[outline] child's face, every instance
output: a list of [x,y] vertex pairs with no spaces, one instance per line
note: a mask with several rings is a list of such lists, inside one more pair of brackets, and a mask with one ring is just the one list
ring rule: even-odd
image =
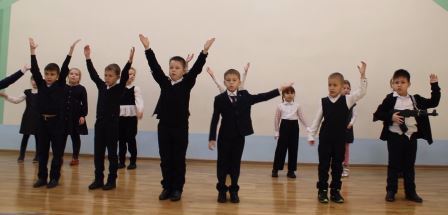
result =
[[49,70],[48,71],[44,71],[44,78],[47,85],[51,85],[52,84],[58,80],[59,75],[57,71]]
[[350,85],[346,84],[344,84],[343,89],[343,90],[342,94],[345,95],[350,95],[351,89]]
[[283,95],[283,97],[286,102],[290,102],[294,101],[295,93],[291,92],[285,92]]
[[129,71],[129,78],[127,82],[127,85],[129,85],[133,83],[135,79],[135,72],[136,74],[135,70],[131,69]]
[[109,70],[105,70],[104,76],[105,82],[107,86],[112,86],[116,84],[119,78],[117,74],[116,75],[115,71]]
[[224,85],[226,86],[227,90],[232,92],[236,91],[239,87],[241,83],[240,78],[235,74],[227,74],[224,78]]
[[33,89],[37,89],[37,87],[36,83],[32,78],[30,81]]
[[169,77],[170,77],[172,81],[176,81],[182,78],[185,73],[186,72],[184,67],[182,63],[178,61],[174,60],[171,60],[169,64]]
[[398,93],[400,96],[404,96],[408,95],[408,88],[410,87],[411,83],[404,77],[398,77],[393,80],[393,84],[392,84],[394,91]]
[[71,70],[70,71],[68,76],[69,80],[69,83],[72,84],[79,84],[80,80],[80,72],[78,70],[74,69],[73,69]]
[[328,86],[329,94],[331,97],[335,97],[341,94],[343,90],[343,84],[340,79],[336,78],[331,78],[329,79],[328,80]]

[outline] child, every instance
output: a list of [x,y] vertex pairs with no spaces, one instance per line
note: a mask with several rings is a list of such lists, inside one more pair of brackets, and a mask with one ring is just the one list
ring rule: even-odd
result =
[[[356,103],[355,103],[350,110],[348,120],[349,120],[346,133],[347,133],[346,139],[345,158],[343,162],[343,168],[342,177],[348,177],[349,175],[349,148],[350,144],[352,144],[354,140],[354,137],[353,126],[357,116],[357,108]],[[344,80],[343,93],[341,94],[346,95],[350,95],[351,89],[351,85],[349,81],[348,80]]]
[[26,89],[20,96],[16,97],[9,96],[3,93],[0,93],[0,96],[5,98],[8,101],[12,103],[17,104],[21,102],[26,101],[26,107],[23,114],[19,133],[23,134],[20,148],[20,152],[19,156],[17,160],[21,164],[24,160],[27,146],[30,135],[34,135],[36,146],[35,155],[33,160],[33,164],[38,162],[38,140],[37,136],[38,122],[40,119],[40,115],[37,108],[37,96],[38,90],[35,82],[32,76],[30,81],[33,89]]
[[138,86],[134,86],[133,83],[135,79],[136,72],[135,68],[131,67],[129,71],[129,78],[126,84],[126,88],[124,93],[121,98],[120,105],[119,133],[119,160],[118,169],[125,168],[126,153],[128,149],[131,155],[130,160],[130,165],[126,168],[130,170],[136,168],[137,153],[136,138],[138,127],[138,120],[143,117],[143,100],[140,88]]
[[[224,75],[224,84],[228,90],[216,96],[214,102],[214,109],[211,122],[208,149],[213,150],[216,145],[216,133],[220,115],[222,118],[218,138],[217,176],[218,180],[216,187],[219,193],[217,201],[224,204],[227,200],[226,194],[229,189],[230,195],[230,199],[232,203],[236,203],[240,202],[238,194],[239,188],[238,181],[240,173],[240,165],[245,141],[245,137],[253,133],[251,118],[250,114],[252,105],[261,102],[266,101],[280,95],[280,92],[288,86],[285,86],[268,92],[255,95],[251,95],[245,90],[238,91],[241,84],[240,77],[240,73],[234,69],[228,69]],[[231,187],[226,187],[226,178],[228,174],[231,178]]]
[[[75,41],[71,47],[69,52],[60,70],[58,64],[52,63],[48,64],[44,70],[44,79],[41,74],[35,53],[37,45],[32,38],[29,39],[31,56],[31,71],[38,89],[37,99],[38,109],[40,116],[37,134],[39,143],[38,153],[39,163],[38,178],[33,187],[37,188],[45,185],[49,188],[54,188],[59,184],[60,172],[64,148],[64,144],[63,140],[64,136],[64,89],[66,84],[66,80],[69,70],[68,66],[74,49],[76,45],[80,40]],[[47,167],[50,145],[53,153],[50,174],[50,181],[47,185],[48,170]]]
[[66,110],[65,123],[66,126],[65,131],[64,143],[65,145],[69,134],[71,137],[73,149],[72,160],[70,163],[71,166],[78,165],[80,160],[78,160],[81,144],[80,135],[87,135],[88,131],[85,119],[88,113],[88,109],[87,94],[85,87],[80,84],[81,75],[81,71],[77,68],[72,68],[69,72],[68,79],[68,83],[66,87],[66,95],[65,112]]
[[185,181],[185,172],[186,168],[185,159],[188,142],[188,129],[189,107],[190,93],[195,84],[197,76],[200,74],[205,63],[208,51],[215,39],[213,38],[206,42],[202,51],[199,55],[197,60],[188,73],[186,73],[186,62],[182,57],[176,56],[171,58],[169,62],[169,77],[166,76],[156,59],[154,52],[150,47],[150,43],[148,38],[140,34],[139,37],[145,49],[146,57],[154,79],[159,85],[161,89],[160,96],[154,112],[159,120],[158,127],[158,135],[159,153],[161,158],[162,184],[163,190],[159,196],[159,200],[164,200],[169,199],[172,201],[177,201],[181,199],[183,188]]
[[[218,83],[214,75],[214,73],[208,66],[207,68],[207,72],[210,76],[216,85],[220,93],[222,93],[226,90],[223,86]],[[244,71],[243,76],[239,90],[244,90],[244,87],[247,75],[250,66],[250,62],[249,64],[248,62],[244,68]]]
[[343,74],[337,73],[332,73],[328,78],[328,84],[329,96],[321,99],[321,104],[311,127],[309,144],[314,144],[314,137],[320,125],[318,153],[319,155],[319,165],[318,170],[319,181],[317,182],[318,194],[318,200],[322,203],[328,203],[328,172],[331,166],[332,181],[330,185],[331,190],[330,195],[330,199],[337,203],[343,203],[345,199],[341,196],[340,191],[342,184],[341,179],[342,169],[342,163],[344,159],[345,147],[346,139],[347,121],[351,107],[366,94],[367,80],[365,76],[366,68],[366,64],[362,61],[360,66],[358,66],[361,78],[360,88],[350,95],[342,95],[344,80]]
[[24,75],[30,68],[27,66],[23,66],[25,67],[15,73],[7,77],[2,80],[0,80],[0,90],[6,88],[10,85],[14,83]]
[[[98,97],[96,117],[94,143],[95,180],[87,187],[91,190],[101,188],[104,190],[111,190],[116,188],[117,168],[118,163],[117,146],[119,127],[120,100],[126,89],[126,84],[129,77],[129,72],[133,59],[135,49],[133,46],[130,52],[129,60],[123,69],[120,76],[120,67],[116,64],[109,64],[105,69],[104,74],[105,80],[102,81],[94,67],[90,56],[91,52],[90,46],[88,45],[84,47],[84,53],[86,60],[87,68],[91,78],[95,83],[98,89]],[[106,184],[104,184],[104,161],[106,148],[108,153],[109,167],[109,173]],[[116,83],[120,77],[120,83]]]
[[428,116],[421,116],[405,118],[399,114],[398,110],[424,110],[437,107],[439,103],[441,95],[437,77],[434,73],[430,75],[431,93],[431,98],[427,99],[417,94],[411,95],[407,92],[410,85],[410,74],[405,70],[401,69],[396,71],[393,76],[394,88],[394,92],[387,95],[374,114],[374,121],[380,120],[383,121],[383,127],[380,139],[387,141],[388,153],[388,168],[386,194],[385,200],[391,202],[395,201],[395,197],[398,187],[398,173],[403,171],[404,185],[406,199],[416,202],[423,202],[422,198],[416,193],[415,180],[415,163],[417,148],[417,139],[425,139],[430,145],[433,141]]
[[287,151],[288,153],[288,169],[287,178],[296,178],[295,172],[297,168],[297,158],[299,138],[299,128],[298,119],[309,131],[309,126],[305,119],[301,105],[294,101],[295,93],[295,89],[292,87],[288,87],[282,91],[282,103],[277,106],[274,123],[275,133],[275,139],[278,139],[274,160],[272,173],[272,177],[278,177],[278,170],[283,170]]

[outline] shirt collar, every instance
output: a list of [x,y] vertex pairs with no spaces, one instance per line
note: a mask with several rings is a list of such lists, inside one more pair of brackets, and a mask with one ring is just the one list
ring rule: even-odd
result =
[[228,96],[237,96],[237,92],[239,92],[237,90],[233,92],[232,92],[228,90],[226,90]]
[[171,80],[171,84],[174,85],[182,81],[183,79],[183,77],[179,78],[181,79],[175,81]]
[[333,97],[329,95],[328,98],[333,99],[331,100],[336,100],[340,98],[341,96],[341,94],[339,94],[335,97]]
[[295,103],[293,101],[291,102],[284,101],[283,104],[286,105],[293,105]]
[[410,95],[408,94],[405,96],[403,96],[399,95],[395,90],[393,93],[393,97],[408,98],[410,98]]

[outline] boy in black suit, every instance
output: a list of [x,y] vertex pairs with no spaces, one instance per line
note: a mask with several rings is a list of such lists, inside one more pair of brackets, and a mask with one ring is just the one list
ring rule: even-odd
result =
[[[228,90],[216,96],[214,102],[214,109],[211,122],[208,149],[213,150],[216,145],[216,133],[220,114],[222,118],[218,138],[217,176],[218,180],[216,187],[219,193],[217,201],[223,203],[227,201],[226,193],[229,189],[231,202],[234,203],[239,203],[238,189],[239,191],[238,181],[240,173],[240,165],[246,136],[253,134],[252,122],[250,114],[252,105],[261,102],[266,101],[280,95],[280,91],[284,89],[286,86],[268,92],[255,95],[251,95],[247,90],[238,90],[241,83],[240,78],[240,73],[234,69],[230,69],[224,73],[224,84]],[[229,174],[231,178],[231,187],[226,187],[226,176]],[[291,86],[292,84],[287,85]]]
[[[57,186],[59,182],[61,165],[65,146],[64,141],[64,102],[65,100],[64,91],[66,84],[66,80],[69,70],[69,65],[73,51],[76,45],[80,40],[75,41],[71,47],[69,52],[60,69],[58,65],[54,63],[49,63],[44,70],[44,77],[41,75],[35,52],[37,45],[31,37],[29,40],[31,56],[31,72],[38,89],[38,93],[37,97],[38,101],[38,110],[40,115],[40,119],[37,133],[38,139],[38,154],[39,162],[38,179],[33,186],[36,187],[47,185],[47,188],[52,188]],[[50,178],[50,182],[47,184],[48,171],[47,167],[50,145],[53,153],[53,158],[51,163]]]
[[388,169],[386,193],[385,200],[391,202],[395,201],[395,197],[398,187],[398,175],[402,170],[403,174],[406,199],[416,202],[423,202],[422,198],[416,193],[415,178],[415,164],[417,148],[417,139],[424,139],[430,144],[433,142],[429,119],[427,115],[421,115],[414,117],[405,118],[399,114],[399,110],[424,110],[437,107],[439,103],[441,95],[437,77],[434,73],[430,75],[431,93],[431,98],[425,98],[417,94],[413,95],[408,94],[408,89],[410,86],[410,74],[406,70],[400,69],[394,73],[393,78],[394,92],[387,95],[382,104],[378,106],[377,110],[374,114],[374,121],[380,120],[383,121],[383,127],[380,139],[387,141],[388,153]]

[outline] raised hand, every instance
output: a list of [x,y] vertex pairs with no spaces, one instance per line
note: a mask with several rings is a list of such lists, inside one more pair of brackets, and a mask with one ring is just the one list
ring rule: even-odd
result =
[[430,83],[434,83],[438,82],[438,76],[435,74],[431,74],[430,77]]
[[133,61],[135,51],[135,47],[132,47],[130,51],[129,62],[132,63]]
[[207,70],[206,70],[209,75],[213,78],[215,78],[213,70],[209,67],[207,67]]
[[74,50],[76,46],[81,40],[82,39],[79,39],[75,41],[70,47],[69,56],[72,56]]
[[282,91],[287,88],[292,86],[294,83],[295,82],[290,82],[285,84],[281,86],[280,86],[279,90]]
[[38,46],[35,42],[33,38],[29,38],[30,51],[33,56],[35,53],[35,51]]
[[84,48],[84,54],[86,58],[86,59],[90,59],[91,50],[89,45],[86,45]]
[[3,92],[0,92],[0,97],[6,98],[9,96]]
[[250,67],[250,62],[249,62],[245,65],[244,70],[244,72],[247,73]]
[[189,54],[188,54],[185,60],[187,64],[193,59],[194,55],[193,53]]
[[150,42],[148,38],[149,37],[144,36],[143,34],[139,34],[139,37],[141,42],[145,49],[146,50],[150,48]]
[[206,54],[208,53],[208,51],[214,42],[215,40],[215,38],[210,38],[212,39],[207,40],[204,46],[204,48],[203,53]]
[[27,64],[26,65],[25,64],[21,70],[23,74],[24,73],[30,70],[32,68]]
[[364,79],[365,78],[366,68],[366,63],[363,61],[361,61],[361,65],[358,65],[357,67],[360,73],[361,77],[362,78]]
[[215,140],[211,140],[211,142],[210,140],[208,146],[209,150],[214,150],[216,146],[216,141]]

